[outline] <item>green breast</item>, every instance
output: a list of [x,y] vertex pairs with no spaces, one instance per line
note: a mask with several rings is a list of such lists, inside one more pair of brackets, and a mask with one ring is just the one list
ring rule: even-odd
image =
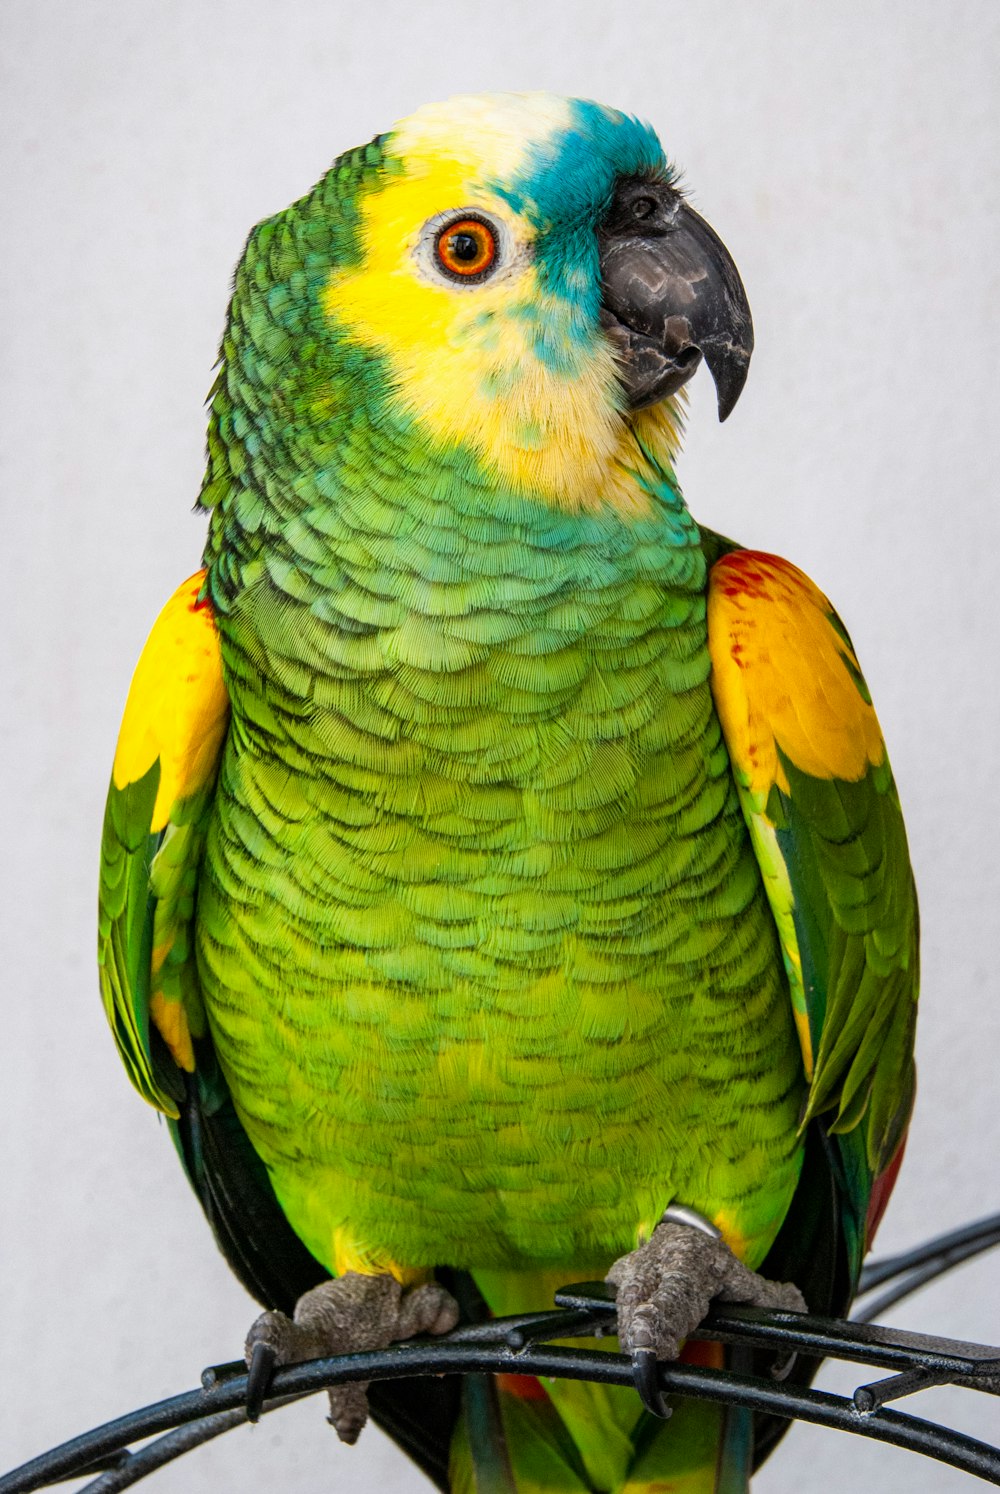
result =
[[246,569],[221,626],[234,714],[197,901],[199,965],[213,1034],[237,1107],[294,1226],[317,1256],[332,1265],[335,1240],[406,1265],[596,1263],[631,1246],[673,1197],[721,1217],[758,1259],[780,1221],[796,1178],[801,1072],[780,956],[708,689],[704,562],[695,527],[679,503],[659,506],[650,521],[503,519],[472,533],[442,518],[389,545],[385,500],[359,499],[322,535],[323,510],[294,534],[297,561],[277,547]]

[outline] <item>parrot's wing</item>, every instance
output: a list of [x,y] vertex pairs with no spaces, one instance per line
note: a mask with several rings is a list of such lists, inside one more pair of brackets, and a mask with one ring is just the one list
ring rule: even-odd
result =
[[184,1073],[195,1069],[194,1043],[204,1033],[204,1014],[196,980],[191,935],[197,867],[229,715],[229,702],[222,676],[219,641],[210,604],[199,600],[204,571],[179,586],[157,619],[134,673],[118,741],[103,828],[99,893],[99,970],[104,1006],[121,1055],[134,1085],[148,1101],[175,1118],[185,1093]]
[[121,1056],[138,1091],[167,1115],[183,1163],[225,1256],[248,1290],[266,1304],[292,1308],[298,1296],[327,1275],[286,1223],[265,1167],[254,1150],[237,1115],[207,1029],[195,964],[193,930],[198,873],[229,719],[229,699],[223,679],[220,644],[211,605],[201,597],[205,572],[199,572],[178,588],[157,619],[134,673],[117,747],[103,830],[99,900],[99,967],[103,1001]]
[[900,807],[880,728],[848,635],[828,601],[803,573],[776,556],[736,550],[717,559],[710,573],[708,612],[713,692],[745,814],[780,938],[809,1089],[804,1122],[820,1117],[840,1158],[842,1199],[853,1218],[845,1221],[854,1274],[888,1194],[913,1101],[913,1024],[918,986],[918,921],[916,897]]

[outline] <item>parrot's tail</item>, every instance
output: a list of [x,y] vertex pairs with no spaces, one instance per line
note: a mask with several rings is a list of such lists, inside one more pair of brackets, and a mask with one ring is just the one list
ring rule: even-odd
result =
[[745,1494],[749,1487],[752,1418],[748,1412],[691,1400],[675,1400],[671,1419],[666,1423],[641,1410],[635,1391],[570,1381],[544,1382],[521,1376],[474,1376],[466,1382],[461,1417],[451,1446],[451,1494]]
[[[451,1494],[745,1494],[749,1487],[752,1446],[752,1416],[744,1410],[672,1397],[672,1417],[666,1422],[645,1412],[633,1388],[569,1380],[540,1380],[526,1375],[469,1376],[464,1383],[462,1412],[452,1440],[450,1466]],[[524,1291],[529,1278],[483,1281],[477,1272],[477,1282],[495,1312],[525,1311],[537,1306]],[[721,1345],[691,1344],[682,1357],[722,1367]],[[535,1280],[543,1303],[551,1301],[551,1283]],[[605,1350],[616,1341],[604,1339],[592,1347]],[[577,1347],[591,1347],[586,1340],[573,1340]]]

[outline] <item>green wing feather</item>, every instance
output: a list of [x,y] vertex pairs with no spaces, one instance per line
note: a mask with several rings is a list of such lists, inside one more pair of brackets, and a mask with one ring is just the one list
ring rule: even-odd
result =
[[102,835],[99,886],[99,923],[98,956],[101,992],[107,1018],[131,1081],[147,1101],[175,1115],[180,1079],[151,1047],[149,1015],[149,988],[153,922],[149,893],[150,870],[160,838],[149,831],[160,776],[158,762],[138,782],[119,789],[112,783],[109,792]]
[[[170,824],[162,831],[151,835],[149,827],[160,775],[158,762],[136,784],[109,788],[101,847],[98,960],[102,998],[118,1049],[133,1084],[146,1100],[175,1119],[185,1091],[183,1073],[193,1068],[194,1041],[205,1034],[204,1013],[198,989],[190,938],[196,876],[212,797],[211,787],[174,804]],[[161,1014],[176,1011],[175,1021],[164,1030],[151,1018],[151,1000],[159,996]],[[153,950],[165,951],[153,985]],[[188,1036],[190,1044],[168,1043],[175,1031]]]

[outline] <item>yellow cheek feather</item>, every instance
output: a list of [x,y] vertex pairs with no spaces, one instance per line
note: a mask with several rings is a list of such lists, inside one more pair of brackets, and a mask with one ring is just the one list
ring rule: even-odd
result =
[[[571,314],[563,300],[542,293],[532,261],[531,226],[483,183],[514,178],[525,146],[505,111],[492,130],[489,112],[474,117],[456,152],[453,113],[444,126],[433,111],[423,111],[398,129],[390,146],[406,167],[363,203],[364,265],[335,273],[325,293],[325,310],[358,342],[380,354],[389,363],[399,404],[439,445],[472,449],[487,470],[515,489],[572,509],[595,509],[609,501],[625,511],[645,512],[650,500],[626,469],[635,466],[635,434],[619,410],[613,353],[603,338],[582,343],[563,368],[552,368],[537,354],[534,331],[540,323],[555,328]],[[464,286],[439,278],[417,249],[427,224],[441,215],[475,208],[503,224],[506,240],[503,265],[488,281]],[[565,104],[553,100],[553,130],[566,126]],[[652,434],[662,425],[655,417],[646,422]],[[566,349],[574,347],[567,328]],[[666,424],[676,438],[670,414]]]
[[146,643],[133,676],[114,759],[112,781],[118,790],[143,778],[156,761],[160,761],[160,778],[150,831],[155,834],[167,825],[173,804],[199,790],[214,773],[229,714],[229,702],[222,676],[220,645],[210,606],[197,604],[205,572],[201,570],[180,586],[161,612]]

